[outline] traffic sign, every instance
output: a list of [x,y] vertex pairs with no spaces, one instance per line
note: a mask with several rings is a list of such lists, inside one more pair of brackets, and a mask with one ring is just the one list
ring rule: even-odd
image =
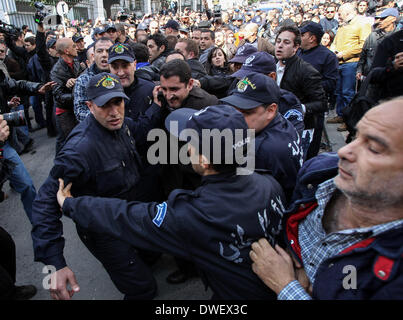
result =
[[56,9],[58,14],[62,16],[67,14],[69,10],[67,3],[63,1],[61,1],[57,3],[57,5]]

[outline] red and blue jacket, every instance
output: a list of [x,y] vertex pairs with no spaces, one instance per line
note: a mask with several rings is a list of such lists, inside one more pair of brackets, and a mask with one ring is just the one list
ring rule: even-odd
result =
[[[339,299],[343,300],[392,299],[403,299],[403,226],[382,233],[374,237],[367,238],[345,249],[338,254],[323,261],[317,270],[315,282],[313,284],[313,299],[330,300]],[[298,239],[298,226],[317,206],[315,194],[319,184],[337,175],[338,165],[338,156],[334,153],[325,153],[307,161],[301,169],[298,176],[292,204],[286,214],[284,221],[285,240],[287,246],[298,260],[302,263],[301,250]],[[356,273],[356,284],[355,288],[346,289],[343,284],[347,275],[345,271],[345,266],[354,266]]]

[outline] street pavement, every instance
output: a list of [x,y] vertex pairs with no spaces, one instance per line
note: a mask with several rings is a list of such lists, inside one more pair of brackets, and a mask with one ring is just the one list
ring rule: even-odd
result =
[[[30,223],[23,209],[19,194],[11,190],[7,181],[3,189],[8,194],[9,198],[0,204],[0,225],[10,233],[16,243],[17,269],[17,285],[34,284],[39,291],[32,300],[50,300],[50,294],[43,286],[47,279],[47,274],[43,272],[44,265],[38,262],[34,262]],[[74,224],[69,218],[63,217],[62,219],[66,243],[64,252],[67,263],[74,272],[80,287],[80,291],[74,295],[74,299],[81,300],[120,300],[124,297],[115,287],[99,261],[95,259],[79,239]],[[158,284],[158,294],[155,300],[208,300],[212,295],[211,289],[205,290],[203,284],[199,278],[192,279],[183,284],[175,285],[168,284],[165,279],[168,274],[175,270],[175,264],[172,256],[164,254],[153,267],[153,271]],[[46,129],[41,129],[30,134],[35,140],[33,152],[20,156],[33,180],[35,186],[38,190],[47,177],[52,166],[54,157],[56,138],[47,138]],[[332,151],[336,151],[344,145],[345,135],[336,130],[337,125],[326,125],[326,129]]]

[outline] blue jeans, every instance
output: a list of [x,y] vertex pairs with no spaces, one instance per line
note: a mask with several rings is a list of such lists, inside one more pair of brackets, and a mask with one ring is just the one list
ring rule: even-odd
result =
[[9,160],[16,164],[9,179],[11,187],[21,194],[21,200],[23,204],[26,213],[31,223],[32,223],[32,204],[36,195],[36,190],[33,184],[33,182],[30,176],[21,159],[15,150],[7,143],[3,147],[3,154],[4,158]]
[[340,64],[338,68],[339,76],[337,83],[336,90],[336,96],[337,94],[336,103],[336,111],[338,116],[342,116],[342,111],[350,102],[355,95],[356,77],[357,62],[348,63]]
[[43,113],[42,100],[40,96],[30,96],[29,99],[31,105],[32,105],[34,112],[35,116],[35,120],[39,127],[46,127],[46,122],[43,116]]
[[[18,127],[19,128],[28,136],[29,136],[29,132],[28,127],[27,125]],[[18,105],[17,107],[13,108],[11,112],[17,111],[24,110],[24,105],[20,105],[22,104]],[[27,120],[26,118],[26,123],[29,119]]]

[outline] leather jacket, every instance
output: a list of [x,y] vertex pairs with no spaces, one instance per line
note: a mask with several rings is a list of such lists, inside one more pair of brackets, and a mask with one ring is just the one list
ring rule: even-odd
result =
[[300,58],[296,55],[293,56],[285,61],[285,69],[284,74],[280,83],[280,88],[287,90],[295,94],[306,107],[305,124],[306,129],[315,127],[315,119],[314,115],[325,112],[327,109],[326,95],[322,85],[322,76],[313,66]]
[[61,58],[60,58],[53,67],[51,71],[50,76],[51,80],[56,82],[56,84],[52,89],[55,102],[57,108],[74,111],[74,107],[73,100],[74,96],[73,91],[74,87],[68,89],[66,86],[67,81],[71,78],[77,78],[85,70],[78,61],[74,60],[73,65],[73,70],[69,67],[67,63]]

